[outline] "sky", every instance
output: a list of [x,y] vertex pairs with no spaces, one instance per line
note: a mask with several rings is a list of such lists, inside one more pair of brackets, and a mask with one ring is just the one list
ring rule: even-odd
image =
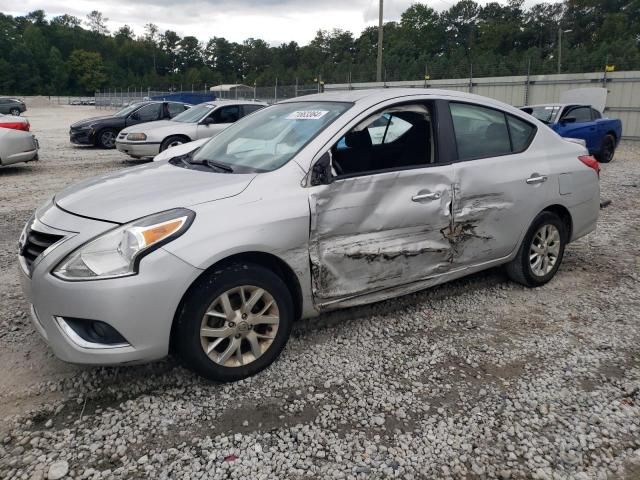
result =
[[[213,36],[224,37],[230,41],[241,42],[250,37],[262,39],[273,45],[291,41],[304,45],[313,39],[318,28],[329,30],[336,28],[350,31],[357,35],[367,26],[378,24],[378,0],[158,0],[105,0],[98,2],[91,0],[23,0],[19,2],[12,0],[0,0],[0,12],[12,15],[23,15],[33,10],[44,9],[48,17],[68,13],[84,20],[90,11],[98,8],[109,20],[106,25],[112,32],[125,24],[129,25],[137,35],[142,35],[146,23],[156,23],[162,32],[168,29],[176,31],[180,36],[193,35],[205,42]],[[402,12],[416,1],[412,0],[385,0],[385,21],[398,20]],[[448,9],[457,0],[428,0],[422,2],[437,10]]]

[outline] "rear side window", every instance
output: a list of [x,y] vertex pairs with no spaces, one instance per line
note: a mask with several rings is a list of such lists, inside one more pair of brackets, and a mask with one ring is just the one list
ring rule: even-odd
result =
[[510,115],[506,115],[507,117],[510,134],[514,153],[524,151],[530,143],[535,132],[535,127],[527,122]]
[[170,118],[174,118],[177,115],[183,112],[187,109],[185,105],[183,104],[173,102],[169,102],[167,105],[168,111]]
[[458,103],[450,103],[450,109],[452,117],[459,159],[465,160],[492,157],[522,152],[528,147],[536,131],[536,127],[516,117],[497,110],[477,105]]
[[243,108],[243,116],[245,116],[263,108],[265,108],[261,105],[245,105],[241,108]]
[[458,151],[459,159],[464,160],[475,158],[490,157],[508,154],[512,152],[506,119],[504,114],[499,111],[475,105],[459,103],[450,103],[450,107]]

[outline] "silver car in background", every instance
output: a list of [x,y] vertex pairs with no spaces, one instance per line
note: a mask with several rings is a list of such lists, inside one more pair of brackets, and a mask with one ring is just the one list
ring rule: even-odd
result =
[[39,146],[34,134],[28,131],[20,130],[13,128],[0,128],[0,166],[4,166],[24,162],[28,162],[38,160],[38,154]]
[[217,100],[197,105],[169,120],[140,124],[126,128],[117,137],[116,146],[118,150],[136,158],[150,158],[167,149],[185,143],[201,139],[214,137],[241,118],[265,107],[266,103],[247,100]]
[[412,89],[388,89],[327,93],[289,100],[256,112],[192,151],[185,145],[169,159],[95,178],[64,190],[36,211],[19,238],[23,291],[31,304],[33,323],[58,356],[66,361],[89,364],[119,364],[155,360],[175,350],[193,370],[210,379],[230,381],[253,375],[273,362],[284,348],[294,320],[316,316],[324,311],[364,304],[410,293],[501,264],[513,280],[533,288],[551,280],[560,266],[566,244],[595,230],[599,211],[599,166],[582,146],[565,141],[529,115],[494,100],[459,92]]

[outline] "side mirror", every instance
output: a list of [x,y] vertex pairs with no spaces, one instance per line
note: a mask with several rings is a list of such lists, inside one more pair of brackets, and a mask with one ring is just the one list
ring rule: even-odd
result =
[[310,184],[313,186],[322,185],[326,185],[332,182],[331,165],[331,157],[330,152],[327,152],[320,157],[320,158],[314,165],[312,169],[311,174]]
[[576,118],[574,117],[565,117],[563,118],[562,118],[560,123],[574,123],[576,122]]
[[209,125],[214,123],[214,119],[210,116],[206,116],[200,123],[203,125]]

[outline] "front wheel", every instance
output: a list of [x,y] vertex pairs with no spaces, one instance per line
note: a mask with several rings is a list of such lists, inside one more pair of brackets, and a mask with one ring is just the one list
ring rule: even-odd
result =
[[616,144],[615,143],[615,138],[609,134],[604,137],[602,146],[601,150],[596,156],[597,160],[601,163],[608,163],[614,158]]
[[104,129],[98,132],[97,139],[97,143],[99,147],[107,149],[111,149],[115,148],[116,138],[117,134],[115,130],[111,129]]
[[285,346],[290,334],[294,315],[293,303],[289,291],[281,278],[271,271],[259,265],[239,263],[215,271],[199,281],[189,292],[177,320],[177,347],[180,355],[191,369],[208,379],[225,382],[236,381],[254,375],[270,365],[279,355]]
[[161,143],[160,149],[160,153],[170,148],[181,145],[188,142],[186,141],[184,137],[176,136],[172,136],[167,138]]
[[543,212],[536,217],[526,235],[515,258],[506,267],[507,273],[512,280],[529,287],[537,287],[545,284],[553,278],[559,268],[563,258],[567,237],[566,227],[560,218],[552,212]]

